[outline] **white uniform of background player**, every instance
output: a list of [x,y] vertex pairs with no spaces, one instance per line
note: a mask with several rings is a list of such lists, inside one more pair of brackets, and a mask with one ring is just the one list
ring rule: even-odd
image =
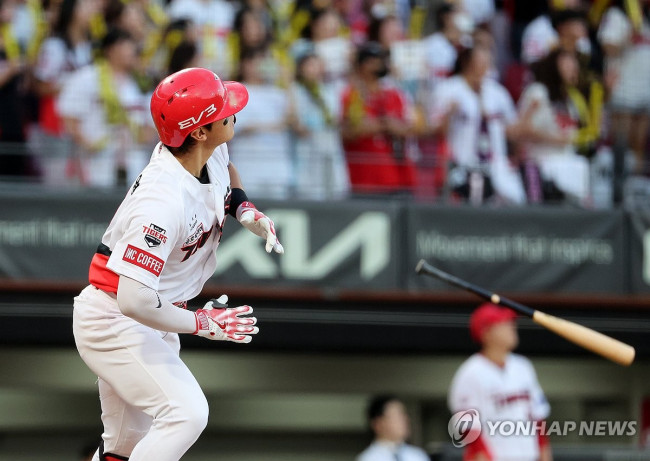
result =
[[[488,421],[510,421],[516,423],[530,421],[540,422],[546,419],[550,411],[550,407],[539,384],[533,367],[529,360],[522,356],[507,351],[516,346],[517,338],[513,320],[517,316],[513,311],[490,304],[484,304],[477,309],[470,320],[470,329],[474,340],[483,344],[483,352],[474,354],[463,363],[457,371],[452,381],[448,397],[448,404],[452,414],[463,410],[474,409],[478,410],[481,422],[481,434],[479,439],[466,447],[465,460],[484,459],[491,461],[536,461],[540,459],[540,441],[543,445],[547,441],[536,436],[503,436],[497,433],[490,435]],[[484,458],[475,458],[479,453],[483,453]],[[505,330],[488,332],[492,328]]]
[[[267,240],[267,251],[283,252],[270,220],[246,200],[236,171],[230,162],[225,141],[232,137],[235,113],[244,107],[248,99],[246,88],[235,82],[221,82],[215,74],[205,69],[189,69],[172,75],[159,84],[152,98],[152,114],[162,141],[155,149],[150,162],[129,190],[113,218],[91,263],[89,278],[91,283],[75,299],[73,321],[75,339],[81,358],[98,377],[104,429],[102,445],[93,459],[109,461],[119,459],[177,461],[196,440],[207,423],[208,405],[199,385],[179,356],[179,333],[191,333],[214,339],[246,343],[257,330],[255,317],[239,317],[252,313],[252,308],[245,306],[231,309],[213,308],[212,301],[195,312],[186,310],[186,301],[198,295],[216,267],[216,252],[227,213],[235,213],[241,223]],[[183,142],[187,136],[194,140],[183,154],[173,155],[189,145]]]

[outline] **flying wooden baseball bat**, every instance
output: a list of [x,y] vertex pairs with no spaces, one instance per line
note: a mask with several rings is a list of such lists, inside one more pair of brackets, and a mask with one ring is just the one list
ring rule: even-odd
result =
[[633,362],[635,355],[635,349],[629,345],[586,327],[542,312],[504,297],[447,273],[429,264],[424,260],[420,260],[415,269],[418,274],[425,274],[443,281],[449,284],[473,293],[495,304],[505,306],[521,314],[532,318],[534,322],[578,345],[618,364],[628,366]]

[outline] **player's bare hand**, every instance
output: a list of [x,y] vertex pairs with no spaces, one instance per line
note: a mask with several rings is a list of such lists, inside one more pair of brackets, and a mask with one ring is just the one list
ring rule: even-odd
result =
[[238,208],[236,214],[238,221],[251,232],[266,240],[265,248],[268,254],[274,251],[279,254],[284,253],[284,249],[276,235],[273,221],[263,213],[256,209],[254,205],[250,202],[243,202]]
[[250,343],[252,339],[251,335],[259,333],[259,329],[256,325],[257,321],[256,317],[249,315],[253,313],[253,308],[247,305],[231,308],[227,308],[227,296],[223,295],[219,298],[208,302],[203,308],[196,311],[197,329],[194,334],[205,337],[212,340],[222,340],[240,343]]

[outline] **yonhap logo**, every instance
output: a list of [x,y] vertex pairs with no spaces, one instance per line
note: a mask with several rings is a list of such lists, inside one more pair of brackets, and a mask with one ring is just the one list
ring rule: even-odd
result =
[[475,409],[469,409],[455,413],[451,418],[448,424],[448,432],[451,438],[453,445],[458,448],[463,447],[477,440],[481,432],[481,425],[479,412]]

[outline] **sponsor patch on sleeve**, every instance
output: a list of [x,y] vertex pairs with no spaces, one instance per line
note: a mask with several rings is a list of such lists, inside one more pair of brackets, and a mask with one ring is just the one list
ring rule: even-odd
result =
[[149,253],[131,245],[128,245],[122,259],[153,274],[157,277],[159,277],[162,271],[164,265],[164,261],[157,257]]
[[144,238],[145,242],[149,248],[157,247],[167,242],[166,230],[163,228],[152,223],[148,226],[143,226],[143,230]]

